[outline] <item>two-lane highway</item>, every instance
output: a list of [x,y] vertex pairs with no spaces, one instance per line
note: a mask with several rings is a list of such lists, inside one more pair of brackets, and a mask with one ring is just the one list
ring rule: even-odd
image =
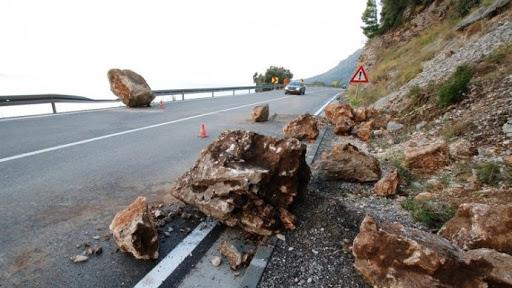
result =
[[[165,198],[169,185],[192,165],[200,151],[220,133],[228,129],[245,129],[280,137],[286,115],[314,113],[340,90],[325,88],[309,88],[305,96],[289,96],[280,91],[169,103],[164,110],[157,107],[136,109],[118,108],[84,113],[62,114],[53,116],[0,120],[0,224],[2,228],[0,235],[0,287],[131,287],[158,262],[137,261],[122,253],[115,253],[113,242],[97,241],[104,249],[103,255],[91,258],[87,263],[72,264],[68,257],[81,253],[75,246],[85,242],[94,242],[93,236],[106,234],[113,215],[141,194],[153,201]],[[271,112],[280,115],[276,120],[265,123],[252,123],[248,120],[252,105],[269,103]],[[210,137],[202,140],[196,136],[201,123],[205,123]],[[163,248],[163,256],[181,237],[173,237]]]

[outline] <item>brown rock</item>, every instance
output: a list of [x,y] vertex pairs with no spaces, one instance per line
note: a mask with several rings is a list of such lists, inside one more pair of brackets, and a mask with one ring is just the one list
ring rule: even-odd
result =
[[268,121],[269,115],[269,105],[267,104],[263,105],[260,105],[253,107],[251,113],[251,117],[253,122],[264,122]]
[[420,201],[428,201],[432,199],[433,198],[433,194],[429,192],[422,192],[415,196],[415,200]]
[[361,152],[354,146],[350,144],[343,145],[336,145],[330,153],[323,152],[321,159],[316,164],[316,169],[318,170],[319,176],[328,180],[342,180],[360,182],[370,182],[379,180],[381,175],[379,161],[374,157]]
[[367,108],[365,107],[359,107],[355,109],[353,109],[354,119],[355,122],[363,122],[367,120]]
[[156,228],[152,218],[151,212],[146,202],[146,197],[139,197],[125,209],[117,213],[110,225],[110,229],[117,244],[121,251],[128,252],[138,259],[157,259],[158,257],[159,242]]
[[291,121],[283,128],[283,132],[286,138],[295,138],[299,140],[315,140],[319,133],[317,119],[313,116],[309,114],[305,114]]
[[397,169],[394,169],[391,171],[385,176],[378,181],[375,185],[373,190],[376,195],[384,197],[395,195],[400,182],[400,178]]
[[386,114],[380,113],[375,113],[375,115],[371,118],[374,120],[373,127],[374,125],[374,129],[387,129],[387,124],[388,126],[389,121],[391,121],[391,116]]
[[508,254],[502,253],[496,251],[491,249],[482,248],[480,249],[472,250],[465,252],[464,258],[469,262],[482,261],[482,260],[486,261],[491,264],[492,268],[486,275],[484,279],[487,283],[491,283],[494,285],[490,287],[512,287],[512,256]]
[[362,276],[364,280],[374,287],[414,287],[418,288],[441,287],[484,287],[485,283],[481,279],[490,267],[486,261],[471,261],[465,262],[463,258],[463,251],[440,236],[416,229],[405,227],[398,223],[388,224],[379,224],[372,218],[367,216],[362,222],[359,233],[353,241],[353,254],[355,258],[355,267]]
[[351,131],[355,124],[355,122],[351,119],[347,117],[342,116],[337,118],[335,123],[334,124],[334,133],[338,135],[348,135]]
[[472,203],[467,203],[459,206],[458,210],[454,218],[449,221],[440,229],[439,234],[464,249],[490,248],[501,252],[512,253],[512,204],[500,205],[492,205]]
[[223,241],[219,247],[219,252],[227,259],[231,269],[236,271],[237,270],[243,265],[247,263],[250,258],[250,255],[246,253],[243,253],[238,247],[231,243],[227,241]]
[[279,213],[280,219],[283,224],[284,227],[289,230],[293,230],[296,228],[294,222],[295,224],[295,216],[293,215],[287,210],[283,208],[279,208]]
[[352,134],[353,134],[360,139],[364,141],[368,141],[370,137],[373,124],[373,120],[372,120],[365,122],[358,125],[352,130]]
[[142,76],[130,70],[112,69],[108,71],[108,77],[110,84],[111,90],[125,105],[132,107],[149,106],[155,97],[153,94],[151,89]]
[[228,226],[238,226],[249,232],[261,235],[270,235],[275,231],[283,227],[290,227],[290,223],[284,223],[278,212],[280,208],[287,209],[297,195],[301,195],[305,191],[310,175],[310,171],[305,161],[306,147],[295,138],[277,139],[245,131],[226,131],[220,135],[218,139],[201,152],[200,156],[193,167],[178,179],[171,189],[172,195],[188,204],[194,206],[207,215],[217,219]]
[[351,119],[354,117],[353,111],[352,107],[348,104],[335,103],[331,103],[324,108],[324,112],[326,117],[332,124],[336,124],[338,118],[343,117]]
[[449,145],[449,151],[450,155],[456,158],[461,159],[467,159],[472,157],[477,154],[477,149],[468,141],[464,139],[459,139]]
[[504,163],[508,165],[508,166],[512,166],[512,155],[507,155],[509,156],[505,156],[503,157]]
[[418,147],[411,148],[411,147],[405,150],[405,164],[408,168],[421,171],[427,173],[432,172],[449,164],[448,145],[443,141],[441,142],[432,144]]

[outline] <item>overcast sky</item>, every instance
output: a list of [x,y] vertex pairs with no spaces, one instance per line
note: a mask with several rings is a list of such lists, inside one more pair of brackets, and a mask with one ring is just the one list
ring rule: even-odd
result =
[[252,76],[256,71],[263,72],[270,64],[290,68],[297,78],[309,77],[324,72],[363,45],[365,39],[361,32],[361,16],[366,0],[350,1],[343,0],[287,1],[263,0],[256,1],[226,0],[186,0],[181,1],[161,0],[138,1],[124,0],[107,1],[39,0],[0,0],[0,27],[2,40],[0,47],[0,95],[35,93],[62,93],[80,95],[96,98],[111,98],[106,73],[110,68],[129,68],[141,74],[153,89],[170,89],[177,88],[252,84]]

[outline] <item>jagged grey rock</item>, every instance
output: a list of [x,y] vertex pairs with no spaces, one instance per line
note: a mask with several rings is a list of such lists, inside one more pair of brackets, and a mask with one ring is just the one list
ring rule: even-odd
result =
[[237,226],[249,232],[261,235],[270,235],[282,228],[293,229],[293,216],[286,210],[296,197],[305,191],[310,175],[310,170],[305,161],[306,146],[294,138],[277,139],[252,132],[238,130],[222,132],[219,138],[202,151],[200,156],[192,168],[178,179],[171,189],[171,194],[186,203],[196,207],[202,212],[214,218],[231,227]]

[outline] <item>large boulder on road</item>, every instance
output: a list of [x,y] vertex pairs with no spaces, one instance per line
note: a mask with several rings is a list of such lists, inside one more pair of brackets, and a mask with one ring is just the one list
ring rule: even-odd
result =
[[149,106],[155,97],[153,94],[151,89],[143,77],[132,71],[127,69],[123,70],[119,69],[112,69],[108,71],[108,78],[110,83],[111,91],[126,105],[130,107],[136,107]]
[[491,205],[475,203],[467,203],[460,205],[455,216],[440,229],[439,234],[453,242],[455,244],[465,249],[490,248],[502,252],[512,254],[512,204],[496,205]]
[[252,108],[251,113],[251,117],[253,122],[264,122],[268,121],[269,115],[269,105],[267,104],[263,105],[259,105]]
[[487,287],[482,279],[488,272],[491,266],[487,261],[480,259],[473,260],[464,258],[464,252],[459,248],[440,236],[416,229],[405,227],[399,223],[385,224],[380,224],[372,218],[367,216],[362,222],[359,233],[353,241],[353,253],[355,257],[354,265],[365,281],[374,287],[390,287],[399,288],[412,287],[421,288],[442,287],[446,288],[467,287]]
[[310,170],[305,161],[306,146],[294,138],[278,139],[261,135],[251,132],[238,130],[222,132],[219,138],[202,151],[200,156],[192,168],[178,179],[171,189],[171,194],[186,203],[196,207],[205,214],[214,218],[231,227],[237,226],[251,233],[262,235],[271,235],[276,231],[284,228],[293,229],[293,216],[288,210],[289,205],[305,190],[310,177]]
[[289,122],[283,129],[283,133],[285,137],[291,138],[295,138],[299,140],[315,140],[319,134],[318,125],[318,120],[313,116],[309,114],[305,114]]
[[380,165],[376,158],[359,151],[358,148],[350,144],[346,144],[342,145],[337,145],[329,152],[325,152],[321,155],[321,159],[315,163],[315,167],[320,177],[329,180],[342,180],[358,182],[370,182],[379,180],[381,175]]
[[125,209],[117,213],[110,225],[110,229],[114,239],[121,251],[128,252],[138,259],[157,259],[159,254],[158,252],[159,244],[158,234],[153,221],[153,217],[144,197],[139,197]]

